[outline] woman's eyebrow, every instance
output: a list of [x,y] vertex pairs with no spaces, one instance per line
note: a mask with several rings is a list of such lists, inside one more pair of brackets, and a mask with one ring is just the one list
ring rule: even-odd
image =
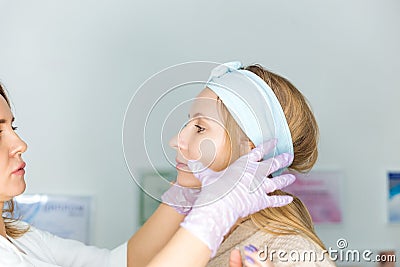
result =
[[[192,118],[199,117],[203,117],[205,116],[201,113],[198,112],[196,113],[192,116]],[[191,118],[190,114],[188,114],[188,118],[190,119]]]
[[[5,119],[0,119],[0,124],[8,123],[6,122],[9,120]],[[12,122],[14,122],[15,118],[14,116],[11,121]]]

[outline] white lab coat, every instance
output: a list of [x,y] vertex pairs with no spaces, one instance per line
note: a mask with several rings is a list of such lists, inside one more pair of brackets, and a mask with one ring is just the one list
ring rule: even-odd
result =
[[16,239],[9,238],[13,244],[4,237],[0,235],[0,267],[53,267],[60,266],[65,267],[69,266],[74,267],[123,267],[127,266],[127,242],[112,250],[102,249],[93,246],[89,246],[77,241],[60,238],[44,231],[31,227],[29,231],[21,237]]

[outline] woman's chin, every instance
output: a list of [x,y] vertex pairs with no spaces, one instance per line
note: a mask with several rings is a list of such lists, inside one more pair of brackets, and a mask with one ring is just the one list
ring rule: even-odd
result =
[[186,187],[197,188],[201,187],[201,183],[192,173],[188,172],[186,172],[178,171],[177,182],[180,186]]
[[25,183],[22,185],[21,186],[17,191],[16,189],[16,193],[15,196],[18,196],[24,193],[26,188],[26,184]]

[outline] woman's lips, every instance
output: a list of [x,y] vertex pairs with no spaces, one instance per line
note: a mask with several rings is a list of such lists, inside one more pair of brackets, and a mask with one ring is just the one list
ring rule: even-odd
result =
[[25,174],[25,170],[23,169],[19,169],[21,170],[15,171],[11,174],[13,174],[19,176],[21,176]]
[[188,169],[188,166],[186,164],[182,163],[177,163],[176,166],[177,169]]
[[25,161],[24,163],[23,161],[20,166],[14,171],[11,173],[14,175],[21,176],[25,174],[25,170],[24,169],[26,165]]
[[189,169],[187,164],[183,163],[178,160],[176,160],[176,167],[175,165],[176,169],[180,170],[189,171],[191,170]]

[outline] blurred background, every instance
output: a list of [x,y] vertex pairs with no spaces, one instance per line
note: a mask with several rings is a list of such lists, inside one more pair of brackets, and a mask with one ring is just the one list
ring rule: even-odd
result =
[[[310,102],[320,127],[320,157],[314,169],[339,171],[344,175],[340,185],[343,216],[341,224],[317,224],[317,232],[326,245],[335,247],[338,238],[345,238],[352,249],[392,250],[400,248],[400,224],[389,224],[387,219],[388,193],[388,171],[400,171],[400,79],[398,74],[400,70],[400,2],[395,0],[380,1],[376,0],[332,1],[305,0],[299,1],[128,1],[124,0],[12,1],[0,0],[0,80],[7,89],[13,104],[19,134],[30,145],[24,158],[27,162],[27,194],[91,195],[93,201],[90,244],[111,248],[125,241],[138,229],[140,213],[140,190],[132,178],[125,163],[122,146],[122,128],[125,110],[133,94],[148,77],[169,66],[189,61],[202,60],[220,62],[239,60],[245,64],[260,63],[293,82]],[[143,155],[137,154],[139,166]],[[142,125],[137,125],[138,131],[142,131]]]

